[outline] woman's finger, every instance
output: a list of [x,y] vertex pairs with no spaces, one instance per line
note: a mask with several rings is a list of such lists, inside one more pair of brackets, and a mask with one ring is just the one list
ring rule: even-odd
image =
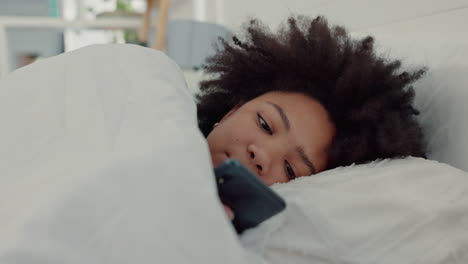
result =
[[226,213],[226,214],[231,221],[234,219],[234,213],[231,208],[230,208],[227,206],[223,204],[224,209]]

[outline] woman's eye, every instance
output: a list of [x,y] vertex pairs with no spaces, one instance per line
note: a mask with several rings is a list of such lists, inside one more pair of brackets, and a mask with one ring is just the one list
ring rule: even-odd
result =
[[285,166],[286,174],[289,180],[292,180],[296,178],[296,175],[293,169],[290,164],[286,161],[285,162]]
[[263,130],[264,130],[271,135],[273,134],[272,130],[268,124],[261,115],[257,113],[259,123]]

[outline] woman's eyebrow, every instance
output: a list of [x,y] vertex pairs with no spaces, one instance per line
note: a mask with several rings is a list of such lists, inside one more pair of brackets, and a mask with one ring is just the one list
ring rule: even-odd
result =
[[274,103],[267,101],[267,103],[275,108],[279,114],[287,131],[291,130],[290,129],[290,124],[289,120],[284,111],[280,106]]
[[316,173],[316,171],[315,167],[311,161],[305,153],[304,149],[301,147],[299,145],[296,149],[300,156],[303,161],[309,169],[310,171],[310,175],[312,175]]
[[[311,175],[316,173],[316,170],[314,165],[309,158],[305,153],[304,149],[299,146],[295,148],[302,160],[306,165],[309,169]],[[285,127],[288,132],[290,129],[290,123],[288,118],[282,107],[274,103],[267,101],[267,103],[275,108],[280,116]]]

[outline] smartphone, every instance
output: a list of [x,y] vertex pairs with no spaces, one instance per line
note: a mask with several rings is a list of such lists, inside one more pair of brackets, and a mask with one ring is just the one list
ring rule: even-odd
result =
[[269,187],[265,184],[255,175],[245,167],[238,161],[230,158],[214,169],[219,197],[224,204],[230,207],[233,211],[235,216],[232,222],[234,227],[238,234],[242,233],[245,230],[257,226],[262,222],[285,209],[286,205],[285,201]]

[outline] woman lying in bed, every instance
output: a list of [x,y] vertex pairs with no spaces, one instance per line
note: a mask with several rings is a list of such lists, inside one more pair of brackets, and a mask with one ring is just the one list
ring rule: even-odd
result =
[[198,103],[199,126],[207,138],[214,167],[229,157],[237,159],[253,171],[266,183],[286,182],[301,176],[312,175],[325,170],[354,163],[363,163],[377,159],[411,156],[424,157],[425,153],[422,131],[414,117],[419,113],[412,106],[414,91],[410,85],[423,74],[425,70],[409,71],[400,70],[401,61],[386,59],[375,54],[372,37],[353,41],[342,27],[330,27],[325,19],[318,17],[313,20],[305,17],[292,18],[275,35],[255,19],[247,25],[245,40],[233,37],[234,44],[222,39],[222,48],[212,57],[207,60],[205,69],[213,78],[202,82]]
[[[198,97],[199,126],[207,138],[211,156],[196,124],[195,105],[176,64],[157,51],[129,45],[104,45],[85,48],[32,64],[2,79],[0,85],[0,115],[1,125],[0,150],[0,263],[245,263],[243,249],[220,208],[211,172],[212,168],[228,157],[237,158],[267,183],[283,182],[343,165],[402,156],[425,156],[421,129],[414,119],[416,111],[412,106],[413,90],[410,86],[424,71],[401,71],[399,61],[386,60],[375,55],[372,37],[357,41],[351,40],[342,28],[328,26],[324,19],[289,19],[289,25],[276,34],[269,33],[256,20],[248,25],[245,40],[234,39],[234,45],[223,41],[223,48],[206,62],[206,70],[213,78],[202,83],[202,92]],[[295,234],[310,234],[306,240],[281,238],[289,243],[295,242],[293,250],[275,250],[280,254],[304,251],[297,244],[314,245],[309,238],[318,238],[316,245],[324,245],[332,257],[357,241],[348,237],[359,237],[359,250],[364,249],[382,258],[391,255],[394,244],[405,245],[408,232],[434,218],[439,211],[414,223],[392,239],[382,239],[402,224],[377,225],[371,219],[390,219],[389,214],[406,223],[413,219],[405,217],[433,211],[425,206],[428,199],[441,197],[452,204],[466,192],[462,183],[455,193],[450,188],[462,180],[447,184],[429,184],[442,187],[438,197],[432,191],[408,200],[417,204],[414,214],[395,209],[412,191],[396,192],[398,199],[368,205],[372,195],[365,201],[353,199],[361,207],[336,207],[357,195],[344,195],[339,202],[312,197],[338,212],[360,212],[362,216],[314,212],[309,214],[292,201],[286,224],[296,224]],[[342,225],[321,225],[331,218],[351,223],[352,228],[369,225],[374,228],[350,235]],[[436,230],[441,226],[456,226],[454,218],[444,222],[433,222]],[[379,250],[367,250],[376,241],[387,241]],[[361,254],[342,251],[344,260]],[[359,190],[372,190],[379,178]],[[306,179],[335,179],[326,177],[297,179],[298,186]],[[434,242],[438,244],[447,237],[442,233]],[[418,177],[409,177],[415,181],[407,186],[418,186]],[[390,206],[388,212],[372,209]],[[278,258],[277,263],[295,263]],[[346,244],[328,243],[347,240]],[[396,197],[392,188],[388,197]],[[316,233],[315,229],[333,231]],[[328,195],[335,197],[340,189]],[[331,257],[329,262],[340,262]],[[294,182],[283,187],[295,186]],[[314,219],[313,226],[307,219]]]
[[[363,163],[377,159],[411,156],[424,157],[425,153],[422,131],[414,116],[419,113],[412,106],[414,91],[410,85],[423,74],[424,70],[410,71],[400,71],[400,61],[376,56],[371,37],[353,41],[342,27],[330,27],[325,19],[318,17],[313,20],[303,17],[288,19],[288,25],[275,34],[270,32],[258,20],[253,20],[247,25],[245,42],[233,37],[234,45],[222,39],[222,49],[206,61],[205,70],[214,77],[202,82],[198,105],[199,126],[207,138],[214,167],[228,158],[235,158],[253,171],[268,185],[279,182],[286,182],[301,176],[313,175],[325,170],[354,163]],[[230,218],[232,213],[227,208]]]

